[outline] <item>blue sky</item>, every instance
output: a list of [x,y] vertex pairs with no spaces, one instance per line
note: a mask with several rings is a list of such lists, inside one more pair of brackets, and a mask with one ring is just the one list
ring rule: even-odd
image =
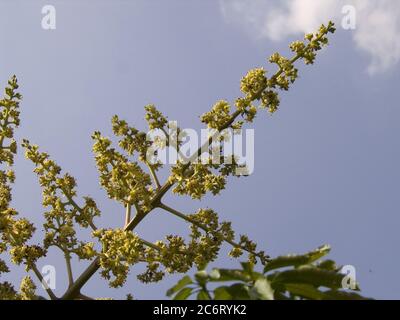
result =
[[[220,99],[232,101],[239,96],[239,80],[250,68],[263,66],[268,69],[267,57],[274,52],[288,53],[287,44],[301,37],[303,32],[331,16],[340,23],[341,11],[329,1],[315,9],[309,0],[278,1],[232,1],[157,0],[71,1],[1,0],[0,5],[0,82],[4,85],[11,74],[18,75],[24,99],[22,105],[22,122],[17,138],[28,138],[50,154],[65,170],[77,177],[80,194],[94,196],[104,215],[96,224],[103,227],[120,225],[123,220],[123,207],[109,200],[99,185],[91,147],[91,133],[97,129],[110,136],[110,117],[117,114],[139,128],[144,128],[144,105],[153,103],[172,120],[184,127],[200,129],[199,116]],[[398,276],[399,210],[400,152],[398,138],[400,133],[399,116],[399,26],[396,18],[400,13],[398,1],[382,1],[366,6],[350,0],[359,10],[356,30],[339,30],[331,39],[331,46],[320,54],[315,65],[310,67],[300,66],[300,78],[290,92],[282,95],[281,109],[271,117],[261,112],[255,123],[255,171],[251,177],[231,180],[226,190],[218,197],[207,197],[199,202],[168,194],[166,202],[188,212],[194,212],[200,207],[212,207],[225,219],[231,220],[236,230],[247,234],[271,255],[304,252],[326,243],[333,246],[332,257],[340,263],[354,265],[364,294],[378,298],[399,298],[400,280]],[[41,226],[41,192],[31,164],[19,153],[16,163],[17,182],[14,188],[14,205],[20,213]],[[129,292],[139,299],[164,298],[166,289],[178,278],[172,275],[159,284],[143,285],[134,279],[138,269],[133,268],[126,288],[119,290],[109,289],[107,283],[96,276],[85,287],[84,293],[118,298]],[[149,216],[137,230],[147,240],[157,240],[170,233],[186,233],[187,225],[159,212]],[[61,294],[65,287],[62,256],[52,251],[47,259],[40,260],[39,265],[51,264],[57,267],[57,293]],[[43,30],[41,9],[44,4],[53,4],[57,11],[57,30]],[[236,267],[238,262],[223,255],[213,266]],[[14,268],[8,279],[21,279],[23,268]],[[87,265],[82,262],[74,270],[77,276]],[[275,22],[267,12],[275,12]]]

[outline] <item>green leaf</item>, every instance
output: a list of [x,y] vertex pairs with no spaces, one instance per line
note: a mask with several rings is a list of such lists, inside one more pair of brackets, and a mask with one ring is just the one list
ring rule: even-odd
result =
[[337,272],[326,270],[310,267],[304,267],[304,268],[292,270],[288,270],[271,275],[269,278],[273,285],[273,288],[275,283],[279,285],[280,284],[296,283],[299,284],[308,284],[312,285],[316,287],[325,287],[333,289],[338,289],[342,287],[342,279],[346,276],[342,274]]
[[254,285],[250,290],[250,297],[253,298],[263,300],[274,300],[274,291],[271,286],[269,282],[266,278],[261,278],[257,280],[256,281]]
[[210,272],[209,277],[211,281],[215,280],[215,281],[219,279],[221,277],[220,273],[218,269],[214,269]]
[[186,300],[192,293],[193,288],[186,287],[179,291],[173,299],[174,300]]
[[249,290],[248,286],[244,284],[240,283],[236,283],[228,287],[227,288],[228,293],[232,296],[232,300],[248,300],[250,299]]
[[335,261],[331,260],[325,260],[321,262],[317,265],[318,268],[327,270],[336,271],[340,269],[341,268],[336,265]]
[[309,264],[317,260],[326,255],[330,252],[330,246],[324,245],[315,250],[312,251],[303,255],[293,255],[281,256],[271,260],[268,262],[264,269],[264,273],[273,270],[280,268],[287,267],[291,266],[296,267],[303,265]]
[[236,281],[242,281],[246,282],[251,281],[251,276],[247,274],[241,270],[233,269],[216,269],[219,273],[219,277],[212,278],[208,279],[212,282],[217,282]]
[[198,271],[194,276],[196,280],[201,286],[206,284],[206,283],[208,279],[208,275],[206,270],[200,270],[202,271]]
[[231,300],[233,299],[231,295],[228,291],[227,288],[229,287],[225,286],[221,286],[223,287],[219,287],[214,290],[214,300]]
[[208,293],[204,290],[202,290],[198,292],[197,296],[197,300],[210,300]]
[[301,297],[307,299],[316,300],[320,300],[324,299],[324,293],[323,293],[311,285],[305,284],[285,284],[285,289],[293,295]]
[[372,300],[371,298],[367,298],[362,296],[358,294],[353,292],[349,292],[333,290],[330,290],[324,293],[324,299],[327,300]]
[[186,286],[193,283],[192,279],[188,276],[186,276],[179,280],[176,285],[169,289],[166,294],[170,297],[171,296],[175,293],[177,292]]
[[219,287],[214,290],[214,300],[250,300],[249,289],[245,284],[239,283],[237,283],[230,286],[225,286]]
[[241,267],[242,265],[243,271],[244,271],[248,274],[251,275],[253,271],[254,265],[252,263],[248,262],[241,262]]

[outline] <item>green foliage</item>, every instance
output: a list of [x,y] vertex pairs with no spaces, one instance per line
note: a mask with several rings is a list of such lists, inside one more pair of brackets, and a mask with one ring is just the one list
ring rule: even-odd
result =
[[[268,299],[284,297],[323,298],[359,297],[338,290],[341,276],[329,261],[315,265],[315,261],[327,253],[327,247],[303,256],[283,257],[271,260],[247,235],[236,235],[229,221],[221,221],[218,214],[210,208],[195,208],[192,213],[184,213],[163,203],[163,196],[171,190],[178,195],[199,199],[207,194],[218,195],[226,186],[227,178],[243,167],[238,164],[234,155],[228,158],[219,153],[220,163],[197,161],[203,151],[203,146],[186,161],[181,161],[169,168],[169,176],[163,184],[158,177],[163,165],[158,162],[152,163],[146,158],[150,151],[160,144],[175,148],[180,152],[181,140],[177,139],[182,131],[178,128],[173,132],[167,132],[167,119],[153,104],[145,107],[148,128],[162,130],[166,135],[165,141],[149,141],[146,137],[146,132],[139,131],[117,116],[113,117],[111,123],[114,134],[118,141],[117,146],[113,145],[113,140],[96,131],[93,135],[93,152],[99,175],[100,184],[110,198],[121,205],[121,227],[114,229],[97,229],[95,220],[101,218],[101,212],[95,200],[88,196],[79,199],[75,177],[64,171],[49,155],[27,140],[22,142],[26,157],[32,162],[41,187],[44,221],[42,242],[38,244],[30,243],[36,227],[25,218],[19,218],[16,210],[11,207],[11,189],[16,177],[12,168],[18,144],[14,139],[14,130],[19,126],[19,106],[22,96],[17,92],[18,86],[16,76],[10,79],[0,102],[0,221],[0,254],[8,252],[13,263],[24,265],[27,272],[33,272],[41,283],[43,279],[36,265],[38,260],[45,258],[49,248],[56,248],[65,259],[65,267],[69,284],[64,294],[57,298],[52,290],[45,287],[50,299],[89,299],[80,292],[87,282],[99,269],[102,277],[108,281],[111,288],[125,285],[128,273],[136,264],[145,264],[145,271],[137,276],[138,280],[145,283],[161,281],[167,274],[186,273],[193,267],[202,270],[219,256],[223,243],[232,246],[229,255],[235,259],[247,255],[247,262],[242,264],[243,270],[216,269],[208,275],[205,271],[198,272],[193,281],[187,276],[167,293],[177,299],[185,299],[194,294],[199,299]],[[333,23],[322,26],[316,34],[306,35],[305,40],[295,42],[289,47],[295,55],[288,59],[275,52],[268,60],[278,68],[270,77],[264,68],[253,68],[241,81],[240,86],[243,96],[236,99],[234,108],[226,101],[220,101],[201,117],[201,122],[222,135],[225,129],[239,129],[246,123],[252,123],[260,109],[266,109],[273,114],[279,107],[279,92],[288,90],[299,74],[294,62],[302,60],[307,64],[313,63],[317,52],[328,43],[327,35],[334,32]],[[143,239],[134,230],[156,208],[189,224],[187,234],[166,234],[164,238],[154,242]],[[0,299],[37,299],[35,292],[36,287],[31,278],[25,277],[22,281],[18,292],[10,283],[0,281]],[[71,261],[74,256],[82,260],[89,260],[90,264],[79,277],[75,277]],[[213,292],[208,291],[207,283],[235,281],[235,283],[216,288]],[[9,271],[9,266],[0,258],[0,275]],[[264,273],[257,273],[252,269],[257,263],[263,265]],[[86,230],[86,238],[91,236],[92,241],[82,240]],[[289,266],[295,269],[276,271]],[[320,291],[319,287],[327,287],[328,291]]]
[[262,272],[255,271],[253,263],[242,263],[242,269],[214,269],[208,274],[204,269],[196,273],[193,280],[188,276],[183,277],[174,287],[167,291],[167,295],[177,300],[183,300],[192,296],[199,300],[318,300],[329,300],[336,299],[340,300],[361,299],[366,299],[354,291],[360,290],[348,291],[343,290],[342,282],[347,276],[339,271],[342,269],[330,260],[318,261],[323,257],[328,254],[330,250],[329,246],[324,246],[303,255],[291,255],[278,257],[269,261]]

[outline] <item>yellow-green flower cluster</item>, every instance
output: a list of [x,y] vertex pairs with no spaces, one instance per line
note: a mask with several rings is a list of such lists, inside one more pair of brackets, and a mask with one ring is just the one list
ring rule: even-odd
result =
[[[4,260],[1,260],[0,258],[0,275],[1,273],[5,273],[9,272],[9,269],[7,265]],[[0,253],[4,252],[4,250],[2,251],[0,251]]]
[[[20,123],[19,114],[20,116],[19,105],[22,98],[21,94],[16,91],[19,87],[18,84],[17,79],[14,75],[8,82],[8,86],[6,87],[5,92],[4,98],[0,100],[0,159],[0,163],[6,162],[7,164],[12,165],[14,161],[14,156],[17,150],[17,145],[14,139],[14,128],[19,126]],[[8,145],[5,145],[6,140],[9,140]]]
[[220,247],[223,242],[229,243],[233,248],[230,253],[230,256],[234,257],[238,257],[242,255],[245,250],[248,254],[249,261],[255,264],[257,258],[264,264],[269,258],[263,251],[259,252],[256,251],[256,244],[245,235],[241,235],[239,243],[235,243],[235,235],[230,222],[223,221],[220,224],[217,212],[210,209],[201,209],[195,214],[188,217],[192,221],[191,230],[192,230],[191,235],[193,246],[191,250],[198,253],[195,262],[199,268],[204,267],[210,262],[217,258],[218,252]]
[[192,263],[193,263],[189,257],[188,252],[189,252],[184,239],[182,236],[174,235],[168,235],[165,242],[157,241],[156,244],[159,249],[157,253],[158,254],[155,260],[163,265],[168,273],[176,273],[174,272],[182,273],[187,272],[190,268]]
[[169,178],[170,182],[176,184],[172,192],[182,195],[188,195],[194,199],[201,199],[207,192],[211,192],[214,195],[216,195],[225,188],[226,180],[226,176],[212,173],[212,166],[200,163],[196,164],[191,164],[189,170],[187,170],[185,165],[179,162],[175,166],[171,168],[171,174]]
[[[12,200],[11,189],[11,185],[15,180],[15,173],[11,170],[0,170],[0,254],[8,250],[10,254],[12,261],[17,264],[24,263],[28,271],[36,261],[45,254],[45,250],[38,246],[26,245],[27,241],[31,238],[36,228],[25,218],[17,218],[18,212],[9,206]],[[0,100],[0,164],[5,164],[12,167],[14,161],[14,157],[17,151],[17,145],[14,139],[14,129],[20,125],[19,114],[20,116],[19,105],[22,98],[21,94],[16,91],[19,87],[15,75],[8,81],[8,85],[5,90],[4,98]],[[18,294],[8,282],[0,283],[0,299],[19,299]],[[0,273],[9,272],[9,268],[4,261],[0,259]],[[26,288],[26,281],[24,281],[24,288]]]
[[266,71],[262,68],[256,68],[249,71],[246,76],[242,78],[241,83],[240,89],[246,96],[250,98],[258,96],[260,92],[262,92],[265,88],[267,84],[267,82]]
[[[282,56],[278,53],[273,54],[268,60],[278,66],[278,71],[268,79],[266,76],[266,71],[262,68],[257,68],[249,71],[247,75],[241,80],[241,90],[245,96],[237,99],[235,104],[237,109],[247,122],[252,122],[256,115],[257,109],[253,104],[254,101],[261,101],[260,107],[268,109],[270,113],[274,113],[278,109],[279,103],[279,98],[277,89],[284,90],[288,90],[291,83],[294,83],[298,76],[298,70],[293,66],[297,60],[302,59],[307,64],[312,64],[315,59],[317,51],[321,50],[323,46],[328,44],[327,34],[335,31],[334,25],[331,21],[327,26],[322,25],[317,34],[309,34],[304,37],[306,42],[298,41],[294,42],[290,45],[290,49],[296,54],[293,58],[289,59]],[[234,128],[241,126],[241,122],[237,123],[229,120],[225,121]],[[224,114],[224,120],[228,118],[228,114]],[[220,127],[225,126],[221,119]],[[218,118],[213,121],[218,122]]]
[[122,137],[118,144],[124,150],[129,154],[127,155],[133,155],[135,152],[138,153],[139,159],[141,161],[145,161],[146,157],[146,152],[151,144],[151,142],[147,140],[145,132],[142,132],[133,127],[128,126],[127,122],[124,120],[120,120],[118,116],[114,115],[112,119],[112,127],[114,134],[118,137]]
[[[169,140],[173,137],[164,136],[161,140],[160,138],[153,141],[147,137],[147,133],[137,130],[136,128],[129,126],[125,120],[121,120],[115,115],[112,119],[112,127],[114,135],[121,138],[120,139],[117,144],[130,156],[137,154],[138,160],[147,166],[149,166],[149,151],[151,150],[150,154],[154,154],[154,147],[157,151],[157,145],[169,145]],[[154,105],[145,106],[146,114],[146,119],[150,130],[159,129],[163,131],[166,136],[167,134],[166,125],[168,120],[163,116],[161,112],[156,109]],[[157,171],[162,167],[162,163],[158,162],[159,163],[152,163],[152,169]]]
[[[217,195],[225,188],[227,176],[236,174],[237,169],[242,168],[243,170],[243,166],[237,163],[235,156],[223,156],[223,149],[219,149],[220,155],[217,159],[216,163],[212,163],[214,159],[210,157],[207,162],[189,164],[189,165],[179,162],[171,168],[171,173],[169,177],[169,181],[174,184],[173,192],[180,195],[188,195],[194,199],[201,199],[206,193],[210,192],[214,195]],[[210,147],[210,155],[212,151]]]
[[47,251],[40,246],[38,245],[21,245],[19,246],[15,246],[11,248],[10,252],[11,258],[13,263],[19,265],[23,263],[24,264],[27,271],[31,269],[34,265],[38,259],[46,255]]
[[221,100],[216,103],[209,112],[206,113],[201,116],[201,121],[206,124],[210,128],[219,130],[230,118],[231,117],[230,112],[230,106],[228,102],[223,100]]
[[[14,130],[19,124],[19,104],[21,99],[21,95],[15,91],[18,89],[17,79],[14,75],[8,82],[8,85],[5,90],[4,98],[0,100],[0,164],[7,163],[10,167],[14,161],[14,155],[16,154],[15,141],[13,140]],[[15,217],[17,213],[15,210],[9,207],[12,198],[11,193],[11,188],[10,184],[14,183],[15,179],[15,175],[13,171],[9,170],[0,170],[0,231],[2,239],[0,243],[0,253],[7,249],[7,245],[13,238],[9,233],[12,229],[16,235],[24,231],[17,227],[13,225],[16,223]],[[18,226],[22,226],[20,222]]]
[[[100,174],[100,182],[102,186],[107,192],[109,198],[114,199],[125,205],[129,204],[131,205],[135,204],[144,211],[150,210],[150,200],[153,193],[151,185],[151,179],[149,174],[145,173],[138,163],[134,161],[130,161],[124,156],[111,147],[111,141],[107,138],[103,137],[99,132],[95,132],[93,138],[95,142],[93,148],[95,154],[95,158],[98,170]],[[131,151],[137,150],[133,143],[134,137],[130,136],[132,139],[132,144],[128,143],[122,146],[129,148],[128,144],[132,147]],[[124,126],[120,126],[117,130],[123,130]],[[120,131],[116,131],[120,134],[125,134]]]
[[264,91],[261,97],[261,106],[264,108],[268,109],[268,110],[271,114],[277,111],[278,108],[280,104],[280,101],[278,93],[272,90],[268,90]]
[[[165,241],[159,241],[155,242],[154,246],[150,246],[145,249],[144,260],[147,264],[146,271],[136,277],[144,283],[155,282],[162,280],[166,272],[171,274],[174,273],[183,273],[188,271],[193,265],[196,256],[198,256],[199,252],[194,250],[194,247],[186,244],[183,237],[176,235],[167,235]],[[164,270],[160,270],[162,266]]]
[[33,282],[31,278],[28,276],[27,276],[23,278],[20,285],[19,294],[19,300],[34,300],[37,298],[36,293],[36,286]]
[[11,284],[7,282],[0,283],[0,300],[34,300],[38,299],[38,298],[35,292],[36,290],[36,286],[28,275],[27,276],[22,279],[20,286],[19,292],[17,292]]
[[[152,246],[147,247],[144,256],[147,263],[147,270],[142,274],[138,275],[139,280],[143,282],[156,282],[162,279],[165,273],[185,273],[195,265],[199,268],[203,267],[217,258],[221,245],[223,241],[231,241],[234,236],[230,223],[226,222],[219,223],[217,214],[212,209],[200,209],[196,214],[190,215],[187,218],[192,221],[191,227],[190,240],[186,243],[182,236],[174,235],[167,235],[165,241],[158,241]],[[161,266],[166,270],[160,270]]]
[[12,285],[8,282],[2,282],[4,283],[0,283],[0,299],[3,300],[16,300],[17,298],[17,293]]
[[168,122],[167,118],[158,110],[156,108],[154,105],[147,105],[146,107],[145,105],[146,114],[145,118],[148,124],[149,129],[151,130],[156,129],[161,129],[165,128],[165,127]]
[[24,218],[18,219],[14,219],[10,217],[3,217],[2,220],[3,227],[2,230],[3,231],[2,238],[3,241],[11,246],[19,246],[25,244],[32,236],[35,230],[34,225]]
[[241,256],[244,252],[244,251],[248,253],[248,261],[253,264],[257,264],[257,257],[261,262],[262,264],[266,264],[270,257],[266,255],[264,251],[260,251],[258,252],[256,251],[257,247],[256,243],[255,243],[249,239],[247,235],[241,235],[240,238],[238,245],[233,247],[229,254],[232,257],[237,258]]
[[182,236],[172,235],[168,235],[165,241],[158,241],[153,245],[147,247],[144,255],[144,259],[147,263],[147,270],[143,273],[138,275],[138,279],[145,283],[158,281],[162,279],[166,273],[184,273],[191,269],[194,265],[200,269],[204,268],[207,264],[215,260],[218,256],[222,243],[226,242],[234,247],[233,252],[238,252],[237,257],[241,255],[246,250],[249,254],[249,260],[255,263],[256,258],[265,263],[267,259],[263,252],[256,252],[256,245],[245,236],[241,236],[239,244],[234,242],[234,233],[230,222],[219,222],[219,218],[217,213],[210,209],[200,209],[197,213],[187,216],[186,220],[191,223],[190,241],[186,242]]
[[194,222],[191,226],[191,235],[190,233],[191,240],[189,245],[190,251],[196,252],[196,255],[193,260],[197,267],[200,269],[204,268],[208,263],[213,261],[217,258],[221,246],[224,241],[232,241],[234,238],[234,232],[232,229],[230,222],[219,222],[219,218],[217,213],[211,209],[199,209],[197,213],[189,216],[190,219]]
[[137,235],[131,232],[120,229],[107,229],[109,230],[100,229],[93,232],[93,236],[99,239],[102,245],[102,250],[99,254],[100,264],[102,270],[101,274],[105,279],[110,280],[110,287],[117,287],[122,286],[125,282],[131,266],[139,262],[142,258],[144,251],[143,244]]
[[269,84],[270,87],[274,88],[278,86],[281,89],[287,91],[291,83],[294,83],[298,76],[298,69],[294,67],[292,61],[282,56],[277,52],[270,57],[269,61],[278,65],[280,72],[280,74],[272,78]]
[[43,198],[42,203],[44,207],[49,208],[44,214],[46,220],[44,224],[44,228],[46,232],[44,239],[44,248],[48,248],[52,246],[58,247],[68,256],[72,253],[76,254],[80,259],[91,259],[95,253],[92,249],[93,244],[79,241],[76,234],[76,223],[84,228],[93,227],[93,220],[96,216],[100,216],[100,212],[94,200],[89,197],[84,197],[84,206],[80,207],[74,199],[76,196],[76,179],[67,173],[61,175],[61,168],[54,161],[50,159],[48,153],[40,152],[38,146],[32,145],[27,140],[23,140],[23,146],[26,150],[26,157],[36,165],[34,172],[38,175],[40,184],[43,190]]
[[329,22],[327,26],[322,25],[316,34],[309,33],[305,35],[305,39],[307,42],[307,44],[302,44],[299,41],[292,43],[290,47],[292,51],[296,53],[304,60],[306,64],[313,64],[315,60],[317,51],[321,50],[323,46],[327,45],[329,41],[327,35],[330,33],[334,33],[336,29],[333,22]]
[[327,34],[335,32],[334,24],[330,21],[327,27],[323,25],[316,34],[307,34],[305,37],[306,43],[301,41],[296,41],[291,44],[290,48],[295,54],[294,58],[289,59],[282,56],[278,53],[274,53],[269,59],[269,62],[276,64],[278,67],[278,72],[267,81],[267,85],[264,92],[261,95],[261,107],[266,108],[272,113],[276,111],[279,105],[279,98],[277,92],[270,89],[274,89],[278,88],[285,91],[289,89],[290,84],[294,83],[298,76],[298,69],[294,67],[294,63],[301,58],[307,64],[313,64],[315,60],[317,52],[322,49],[322,47],[328,44]]
[[162,280],[165,275],[165,272],[161,271],[160,268],[160,264],[156,262],[152,261],[154,260],[154,256],[156,256],[154,250],[147,248],[146,251],[146,257],[147,263],[145,272],[141,273],[142,274],[137,275],[137,279],[142,282],[145,283],[157,282]]

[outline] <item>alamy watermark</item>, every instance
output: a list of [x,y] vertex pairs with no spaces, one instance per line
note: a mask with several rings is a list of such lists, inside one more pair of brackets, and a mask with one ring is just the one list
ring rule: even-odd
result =
[[56,270],[55,266],[51,265],[46,265],[41,268],[42,279],[42,288],[46,290],[47,289],[55,290],[56,288]]
[[197,163],[218,165],[223,164],[231,165],[236,163],[235,175],[249,175],[253,173],[254,169],[254,144],[255,140],[254,133],[254,129],[225,129],[221,131],[214,129],[201,129],[200,134],[194,129],[187,128],[182,130],[178,129],[177,121],[169,121],[167,130],[157,129],[151,130],[147,133],[147,140],[152,142],[151,147],[147,150],[146,159],[149,163],[153,164],[157,163],[173,165],[180,163],[185,164],[190,163],[197,164]]
[[41,12],[43,16],[41,21],[41,25],[44,30],[55,30],[56,28],[56,8],[52,5],[45,5],[44,7],[43,5]]
[[356,269],[354,266],[350,265],[346,265],[342,267],[341,272],[342,273],[345,275],[342,280],[342,289],[356,290],[357,289],[356,274]]
[[355,30],[357,25],[357,11],[354,5],[346,5],[342,7],[342,11],[341,12],[343,16],[342,18],[341,25],[344,30]]

